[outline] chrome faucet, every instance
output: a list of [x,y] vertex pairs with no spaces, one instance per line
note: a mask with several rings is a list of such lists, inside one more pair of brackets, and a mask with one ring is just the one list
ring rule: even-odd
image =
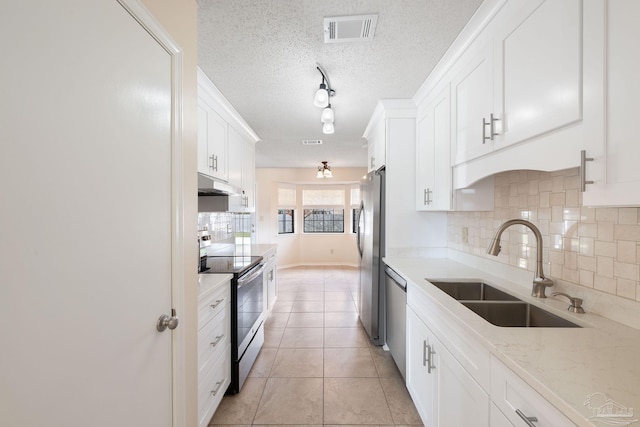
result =
[[533,233],[536,239],[537,250],[536,259],[536,268],[534,274],[532,293],[532,297],[542,298],[546,298],[545,291],[546,287],[550,287],[554,284],[553,280],[545,277],[543,272],[542,261],[542,236],[539,230],[535,225],[528,221],[520,219],[512,219],[502,224],[498,229],[487,251],[488,254],[495,256],[499,254],[501,248],[500,245],[500,238],[505,229],[513,225],[523,225],[529,228]]

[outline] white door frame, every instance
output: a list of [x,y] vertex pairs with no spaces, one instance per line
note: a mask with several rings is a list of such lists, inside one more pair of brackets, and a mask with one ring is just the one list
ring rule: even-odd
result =
[[[171,167],[172,205],[172,234],[171,265],[172,276],[171,296],[172,306],[166,309],[174,308],[179,316],[184,317],[185,308],[184,299],[184,179],[183,160],[183,51],[147,9],[139,0],[117,0],[131,15],[171,56],[172,72],[172,112],[171,116],[172,136],[172,163]],[[173,418],[172,423],[173,427],[186,426],[186,381],[185,354],[186,344],[184,323],[171,332],[172,336],[172,388]]]

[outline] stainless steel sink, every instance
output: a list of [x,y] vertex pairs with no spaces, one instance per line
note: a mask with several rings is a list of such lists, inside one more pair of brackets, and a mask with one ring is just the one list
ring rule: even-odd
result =
[[458,280],[446,281],[433,281],[426,279],[432,284],[490,323],[503,327],[545,327],[576,328],[581,326],[534,305],[527,303],[512,295],[480,281],[462,281]]
[[434,285],[455,299],[463,301],[521,301],[518,298],[482,282],[472,281],[468,282],[458,281],[429,281]]
[[545,327],[578,328],[581,326],[547,311],[534,305],[520,301],[513,302],[507,301],[499,302],[477,301],[461,301],[461,304],[468,308],[489,322],[497,326],[506,327]]

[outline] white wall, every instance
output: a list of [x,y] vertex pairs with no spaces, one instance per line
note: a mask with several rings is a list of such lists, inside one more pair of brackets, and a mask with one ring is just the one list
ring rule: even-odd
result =
[[298,196],[298,208],[296,213],[295,234],[291,235],[279,235],[277,224],[278,196],[278,183],[303,184],[336,184],[357,183],[366,173],[366,168],[346,168],[338,169],[332,168],[334,178],[322,180],[315,178],[316,170],[308,168],[256,168],[257,198],[256,202],[257,228],[257,244],[278,244],[278,266],[308,265],[341,265],[358,266],[358,255],[356,246],[355,235],[351,233],[351,209],[345,209],[345,234],[303,234],[301,226],[301,200]]

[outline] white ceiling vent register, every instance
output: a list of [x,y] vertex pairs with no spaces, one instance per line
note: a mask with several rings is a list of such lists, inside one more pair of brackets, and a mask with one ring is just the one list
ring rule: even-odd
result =
[[370,15],[358,15],[350,16],[324,17],[324,43],[358,42],[363,41],[369,41],[373,39],[377,22],[378,14]]
[[302,144],[305,145],[321,145],[323,144],[323,140],[302,140]]

